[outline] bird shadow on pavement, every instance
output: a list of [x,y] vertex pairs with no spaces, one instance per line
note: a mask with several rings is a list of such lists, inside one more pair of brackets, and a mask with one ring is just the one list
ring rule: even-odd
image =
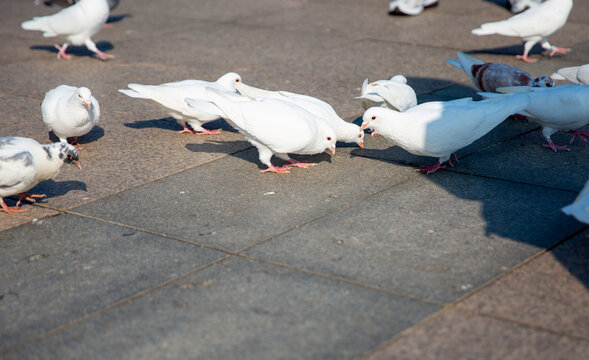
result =
[[[186,147],[189,151],[196,152],[226,154],[239,158],[258,165],[258,169],[262,170],[266,169],[266,165],[262,164],[259,159],[257,149],[256,149],[246,141],[230,141],[210,140],[205,143],[199,143],[187,144]],[[290,157],[302,162],[311,162],[316,163],[327,162],[331,163],[331,155],[324,153],[313,155],[305,155],[289,154]],[[274,156],[270,159],[274,166],[280,166],[287,165],[288,163]]]
[[[182,131],[182,126],[174,119],[170,117],[165,118],[146,120],[141,120],[130,123],[125,123],[124,126],[135,129],[139,129],[156,128],[165,130],[178,131]],[[219,129],[223,131],[230,132],[238,132],[225,121],[223,119],[219,119],[211,122],[206,123],[202,126],[209,130],[214,130]]]
[[[86,143],[88,143],[96,141],[104,136],[105,132],[103,128],[97,125],[95,125],[92,130],[88,133],[77,138],[78,142],[82,145]],[[51,131],[49,135],[50,140],[54,142],[58,142],[60,141],[58,137]]]
[[107,24],[111,24],[115,23],[120,22],[124,19],[128,17],[132,17],[132,15],[130,14],[122,14],[118,15],[110,15],[106,22]]
[[498,6],[503,8],[508,9],[510,8],[508,0],[482,0],[485,2],[492,3]]
[[[66,53],[73,56],[80,57],[84,56],[93,57],[95,56],[95,53],[87,49],[86,46],[76,46],[70,45],[67,49]],[[34,45],[29,48],[35,50],[42,50],[57,54],[58,50],[52,45]],[[102,51],[105,52],[112,50],[114,47],[111,42],[106,41],[102,41],[96,43],[97,48]],[[95,58],[99,59],[98,57]]]
[[[50,179],[40,183],[30,190],[28,192],[32,194],[43,194],[47,197],[39,199],[36,199],[35,203],[44,203],[46,199],[62,196],[74,190],[87,192],[87,187],[85,183],[77,180],[68,180],[56,182],[55,180]],[[14,205],[18,199],[18,196],[11,196],[6,198],[5,197],[6,202],[10,206]],[[22,203],[31,203],[30,201],[22,199]],[[63,165],[67,167],[67,164]]]
[[[518,55],[522,55],[524,50],[523,43],[519,43],[521,44],[493,48],[483,49],[477,49],[464,52],[471,55],[482,54],[505,55],[511,55],[515,56]],[[542,48],[542,46],[538,44],[535,44],[528,54],[533,55],[542,55],[546,50]]]

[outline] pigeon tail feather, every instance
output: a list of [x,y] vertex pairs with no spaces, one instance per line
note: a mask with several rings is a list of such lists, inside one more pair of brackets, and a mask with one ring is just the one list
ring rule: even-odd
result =
[[135,98],[149,99],[150,98],[134,90],[124,89],[119,89],[118,91],[130,97]]

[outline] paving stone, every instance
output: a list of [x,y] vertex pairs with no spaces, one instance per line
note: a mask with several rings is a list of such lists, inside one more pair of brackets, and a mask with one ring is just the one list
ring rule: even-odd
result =
[[97,359],[170,358],[239,359],[354,359],[404,328],[413,324],[440,308],[432,305],[287,269],[234,258],[218,264],[117,308],[101,314],[72,328],[5,355],[6,359],[49,357],[72,359],[83,357],[90,353]]
[[589,317],[586,310],[589,305],[589,293],[587,289],[589,282],[589,243],[586,237],[589,233],[587,231],[561,245],[485,288],[460,304],[460,308],[466,309],[507,319],[532,326],[551,330],[570,335],[589,339]]
[[[232,250],[237,250],[275,235],[365,197],[364,180],[375,176],[371,181],[372,189],[383,189],[414,176],[413,169],[393,166],[358,157],[351,158],[343,147],[333,158],[326,154],[309,157],[294,157],[300,160],[319,162],[318,166],[307,169],[292,169],[290,174],[259,173],[260,168],[266,168],[259,163],[257,150],[253,149],[235,154],[218,161],[200,166],[101,200],[90,205],[78,207],[75,211],[94,216]],[[195,153],[214,153],[225,147],[224,143],[211,142],[200,144],[187,144],[187,149]],[[274,164],[281,164],[277,159]]]
[[470,315],[457,311],[448,311],[408,333],[389,345],[365,358],[370,360],[401,359],[515,359],[584,359],[589,349],[588,342],[567,337],[485,317]]
[[191,245],[71,215],[64,215],[44,219],[6,231],[0,232],[0,276],[3,280],[0,286],[0,318],[3,324],[0,333],[0,353],[57,327],[68,323],[163,282],[179,276],[220,258],[223,254]]
[[[368,198],[346,209],[334,213],[248,250],[248,255],[307,269],[313,271],[356,281],[440,302],[451,302],[482,285],[530,256],[579,230],[582,225],[560,213],[560,207],[571,202],[576,194],[486,179],[441,172],[431,176],[419,176]],[[364,187],[371,188],[371,183],[364,183]]]

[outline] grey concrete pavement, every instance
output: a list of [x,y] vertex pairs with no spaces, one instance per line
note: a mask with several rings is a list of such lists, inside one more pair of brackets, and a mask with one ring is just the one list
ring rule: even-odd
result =
[[[445,0],[417,17],[387,16],[387,0],[167,0],[123,0],[112,14],[113,27],[103,29],[93,38],[101,49],[117,57],[105,63],[81,47],[73,47],[72,61],[57,60],[52,40],[19,28],[22,20],[55,12],[27,1],[4,0],[0,20],[0,136],[28,136],[45,143],[51,140],[41,120],[40,104],[45,92],[62,83],[89,87],[100,102],[102,115],[98,128],[80,138],[82,170],[66,166],[55,179],[39,184],[32,192],[47,193],[47,199],[22,206],[30,212],[13,216],[0,212],[0,358],[243,359],[431,359],[488,358],[582,359],[589,352],[589,320],[584,312],[589,302],[588,227],[559,212],[572,201],[589,176],[589,145],[577,140],[568,152],[554,153],[544,148],[538,125],[510,118],[480,140],[460,151],[457,166],[428,176],[414,172],[418,166],[434,164],[436,159],[414,156],[376,136],[366,138],[364,149],[340,143],[335,156],[294,157],[319,163],[315,168],[291,170],[291,174],[262,174],[256,150],[222,119],[205,126],[224,130],[216,136],[177,135],[181,127],[153,104],[117,93],[130,82],[154,84],[191,78],[212,80],[229,71],[237,71],[248,85],[308,94],[328,101],[344,119],[358,122],[363,110],[357,97],[363,82],[404,74],[418,94],[419,102],[477,96],[467,76],[444,62],[458,51],[467,51],[484,60],[504,62],[536,75],[548,75],[561,67],[589,63],[589,3],[576,1],[568,24],[549,40],[556,45],[573,48],[570,54],[550,58],[534,53],[539,62],[527,65],[512,56],[522,50],[519,39],[497,36],[475,37],[469,31],[480,24],[511,16],[500,1]],[[553,135],[556,144],[568,143],[570,134]]]

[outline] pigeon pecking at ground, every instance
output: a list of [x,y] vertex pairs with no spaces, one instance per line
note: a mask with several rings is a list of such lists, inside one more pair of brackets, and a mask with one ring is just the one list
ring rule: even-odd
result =
[[49,37],[62,36],[66,37],[67,41],[63,46],[55,45],[58,50],[58,58],[70,59],[72,57],[65,52],[69,42],[75,45],[84,45],[91,51],[97,54],[100,59],[105,60],[115,57],[99,50],[91,39],[104,25],[109,16],[109,8],[106,0],[81,0],[75,4],[62,10],[55,14],[41,17],[35,17],[31,20],[22,23],[21,27],[26,30],[33,30],[42,31],[44,37]]
[[469,145],[489,132],[512,114],[525,109],[529,103],[529,97],[524,94],[516,94],[495,99],[474,102],[471,98],[466,98],[444,102],[439,101],[420,104],[403,112],[399,112],[384,108],[374,107],[367,110],[363,116],[362,129],[369,128],[374,130],[396,145],[415,155],[438,157],[438,162],[433,166],[424,166],[418,170],[429,174],[446,167],[442,163],[448,162],[452,167],[451,157],[456,158],[455,152]]
[[[0,137],[0,205],[3,210],[10,214],[27,211],[17,208],[23,198],[34,202],[34,198],[42,198],[46,195],[38,194],[25,193],[42,181],[55,177],[59,172],[64,162],[71,163],[80,168],[78,153],[74,147],[66,143],[55,143],[44,145],[39,144],[36,140],[20,137]],[[11,208],[6,205],[2,198],[12,195],[20,196],[16,206]]]
[[[589,123],[589,85],[564,85],[551,88],[523,87],[514,87],[498,88],[497,91],[501,93],[525,93],[529,95],[530,99],[530,104],[525,110],[519,113],[538,123],[542,126],[542,134],[548,143],[543,146],[549,148],[556,152],[559,150],[570,151],[569,147],[555,145],[549,137],[558,131],[567,131],[574,134],[569,143],[572,143],[577,136],[587,143],[588,133],[579,129]],[[489,98],[501,96],[493,93],[478,93],[484,97]]]
[[[334,155],[336,143],[336,133],[326,122],[321,120],[305,109],[288,101],[270,98],[248,99],[243,96],[208,88],[205,93],[204,99],[186,99],[187,104],[196,108],[202,108],[206,111],[213,111],[210,107],[216,107],[218,116],[225,118],[228,122],[242,133],[250,143],[258,149],[260,161],[269,168],[260,172],[288,173],[288,167],[294,166],[305,168],[316,165],[315,163],[300,162],[289,157],[288,154],[312,155],[322,153],[329,148]],[[283,168],[276,167],[270,162],[273,155],[291,163]]]
[[452,59],[445,59],[449,64],[465,72],[471,79],[473,83],[479,90],[487,92],[495,92],[496,88],[500,87],[515,86],[550,87],[554,87],[554,81],[548,77],[544,76],[534,78],[528,73],[520,69],[501,63],[487,63],[461,52],[457,52],[458,60]]
[[583,85],[589,85],[589,64],[586,65],[570,67],[561,68],[551,75],[551,78],[555,80],[566,80],[573,83]]
[[402,75],[396,75],[387,80],[380,80],[370,83],[365,79],[362,85],[361,96],[355,98],[362,100],[362,105],[365,110],[374,106],[387,108],[398,111],[404,111],[411,107],[417,105],[417,99],[415,91],[407,83],[406,77]]
[[41,105],[43,120],[49,131],[53,131],[55,135],[59,138],[61,142],[67,142],[67,138],[74,138],[69,142],[74,145],[78,145],[77,138],[87,133],[98,123],[100,116],[100,109],[99,104],[88,88],[84,87],[79,88],[67,85],[61,85],[47,92]]
[[151,100],[166,110],[170,116],[177,120],[182,125],[183,129],[178,133],[207,134],[211,135],[218,134],[221,130],[208,130],[202,127],[204,123],[216,120],[222,117],[216,114],[206,112],[190,106],[183,100],[188,97],[191,98],[201,99],[204,95],[206,87],[214,88],[222,91],[236,93],[236,89],[235,85],[241,81],[241,77],[236,73],[230,72],[222,76],[213,82],[201,80],[186,80],[156,85],[127,84],[131,90],[125,89],[120,89],[119,92],[131,97]]
[[322,121],[326,121],[336,132],[337,141],[346,142],[352,142],[357,144],[361,147],[363,147],[364,132],[360,130],[358,125],[348,122],[339,117],[331,105],[324,101],[310,96],[293,93],[285,91],[270,91],[257,88],[241,83],[237,83],[236,87],[239,92],[244,95],[253,98],[271,98],[290,102],[303,108],[311,113]]
[[558,47],[551,45],[546,38],[551,35],[564,26],[566,22],[573,5],[573,0],[548,0],[510,18],[502,21],[482,24],[479,28],[472,30],[472,33],[476,35],[490,35],[495,34],[516,37],[521,37],[524,41],[524,50],[523,55],[516,56],[526,62],[534,62],[538,60],[527,57],[529,52],[536,43],[540,42],[543,48],[550,51],[549,55],[560,54],[565,54],[571,49]]

